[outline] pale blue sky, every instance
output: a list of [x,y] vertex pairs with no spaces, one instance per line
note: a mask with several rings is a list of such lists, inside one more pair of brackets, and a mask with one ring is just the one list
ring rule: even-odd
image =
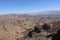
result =
[[0,14],[4,14],[13,13],[24,13],[37,12],[50,10],[60,10],[60,0],[0,0]]

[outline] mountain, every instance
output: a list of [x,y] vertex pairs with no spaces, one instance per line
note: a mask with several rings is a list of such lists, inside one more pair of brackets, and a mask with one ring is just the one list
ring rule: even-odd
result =
[[58,18],[59,20],[60,16],[60,10],[57,10],[53,11],[44,11],[39,13],[34,16],[38,17],[47,17]]
[[60,10],[57,10],[53,11],[43,11],[37,14],[38,15],[60,15]]
[[[57,12],[60,13],[59,11],[56,12],[56,11],[53,11],[53,12],[52,11],[48,11],[48,12],[43,12],[36,15],[28,15],[28,14],[8,14],[8,15],[0,15],[0,40],[54,40],[56,38],[56,39],[59,39],[60,36],[58,36],[60,32],[59,30],[60,29],[60,20],[59,19],[60,19],[60,16],[58,16],[59,14],[54,14],[57,13]],[[44,16],[43,18],[42,16]],[[54,15],[54,16],[53,16]],[[56,36],[57,36],[57,37]],[[57,38],[58,37],[58,38]]]

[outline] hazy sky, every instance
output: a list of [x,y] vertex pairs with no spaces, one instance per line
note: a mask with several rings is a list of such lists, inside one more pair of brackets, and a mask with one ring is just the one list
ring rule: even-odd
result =
[[36,12],[48,10],[60,10],[60,0],[0,0],[0,14],[3,13],[1,14],[8,13],[24,13],[29,12],[27,13],[32,12]]

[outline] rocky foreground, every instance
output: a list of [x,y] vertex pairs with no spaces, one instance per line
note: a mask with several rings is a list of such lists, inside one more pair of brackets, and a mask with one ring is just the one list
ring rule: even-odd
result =
[[60,20],[56,19],[53,17],[39,17],[29,16],[25,15],[27,16],[17,15],[4,15],[0,16],[0,40],[60,40],[59,36],[60,38]]

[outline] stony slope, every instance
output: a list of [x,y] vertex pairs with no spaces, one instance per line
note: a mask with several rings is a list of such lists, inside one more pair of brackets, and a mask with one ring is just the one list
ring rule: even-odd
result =
[[[57,20],[54,19],[54,18],[51,19],[51,18],[50,19],[46,17],[45,18],[37,18],[37,17],[29,16],[28,18],[27,16],[22,16],[22,15],[2,15],[2,16],[0,16],[0,40],[51,40],[52,38],[53,33],[56,33],[56,30],[58,30],[60,25],[59,24],[60,24],[60,22],[57,22]],[[59,26],[58,26],[59,25]],[[53,29],[54,29],[54,30]]]

